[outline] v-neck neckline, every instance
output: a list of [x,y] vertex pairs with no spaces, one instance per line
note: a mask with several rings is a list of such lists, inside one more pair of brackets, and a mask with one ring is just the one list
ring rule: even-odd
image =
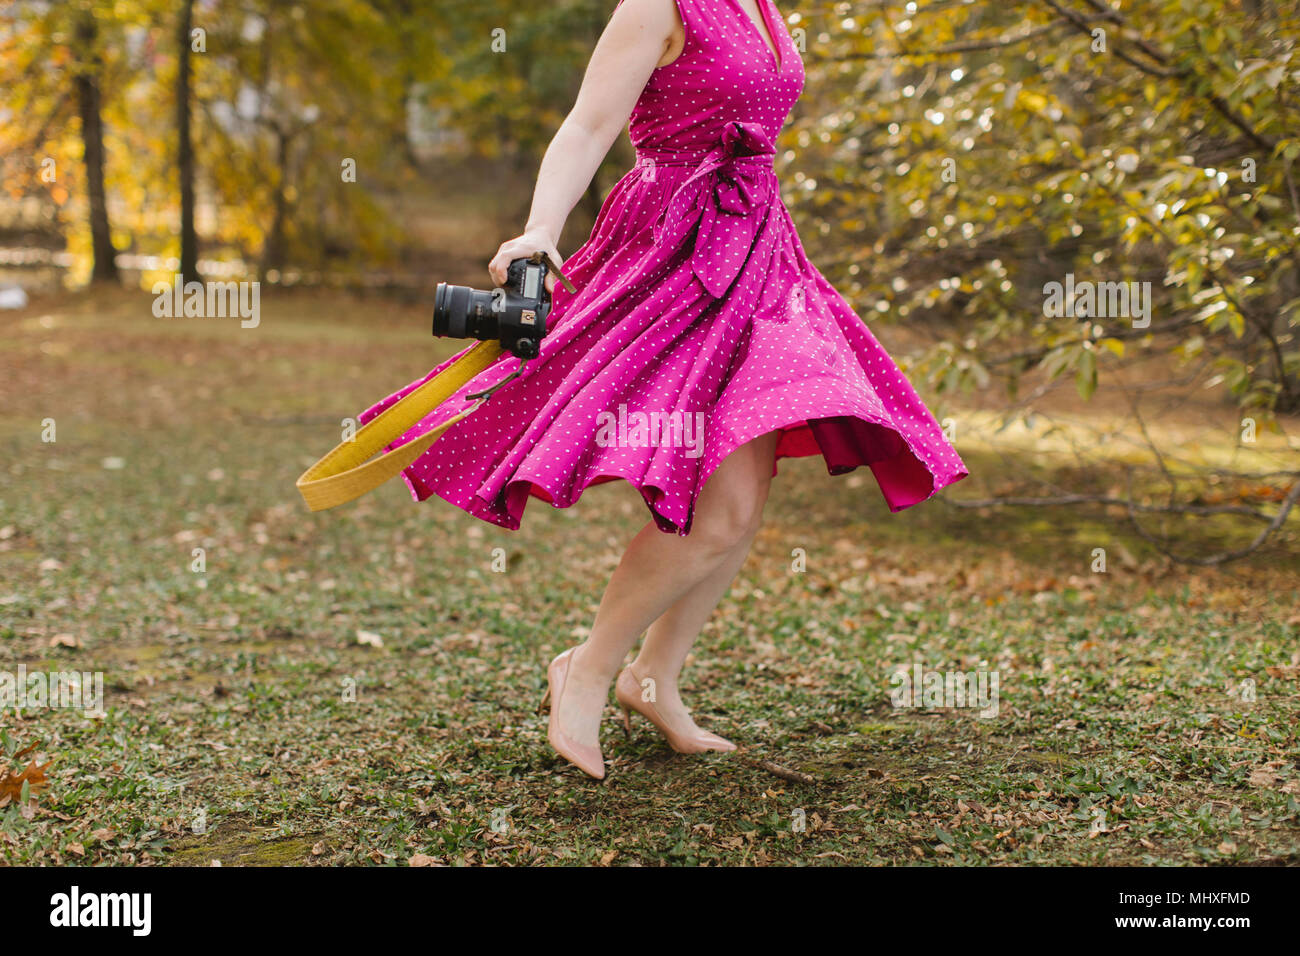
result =
[[[746,20],[751,30],[762,45],[772,61],[772,72],[780,74],[783,69],[783,56],[768,14],[769,0],[756,0],[759,14],[767,34],[767,39],[763,36],[759,25],[740,4],[739,0],[729,0],[734,9]],[[769,37],[772,41],[770,47],[767,41]]]

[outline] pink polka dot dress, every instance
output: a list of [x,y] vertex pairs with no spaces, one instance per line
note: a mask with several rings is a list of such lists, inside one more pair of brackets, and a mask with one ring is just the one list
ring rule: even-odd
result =
[[[804,86],[804,69],[797,49],[771,0],[757,0],[774,49],[738,0],[676,0],[685,28],[685,48],[675,60],[654,70],[630,116],[629,132],[638,159],[605,198],[591,235],[561,266],[578,291],[556,286],[549,333],[525,372],[435,442],[402,473],[417,501],[436,495],[480,519],[516,530],[530,496],[567,508],[591,485],[624,478],[639,490],[657,526],[664,532],[688,535],[698,494],[715,468],[737,447],[770,431],[780,431],[776,458],[821,455],[832,476],[868,466],[892,512],[920,503],[968,472],[921,399],[864,323],[806,257],[773,171],[774,141]],[[519,359],[507,353],[389,447],[410,441],[467,406],[464,396],[495,384],[515,370]],[[362,413],[369,420],[449,365],[453,357]]]

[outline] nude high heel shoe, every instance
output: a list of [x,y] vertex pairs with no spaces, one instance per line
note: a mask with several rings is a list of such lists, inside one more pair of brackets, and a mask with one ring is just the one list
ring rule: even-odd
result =
[[686,754],[712,751],[729,752],[737,749],[735,744],[715,734],[697,728],[697,733],[683,736],[673,732],[665,725],[653,702],[643,700],[641,682],[629,666],[620,673],[615,683],[615,695],[623,713],[625,733],[631,734],[630,711],[635,711],[653,723],[666,738],[671,748],[676,752]]
[[559,705],[562,697],[572,655],[576,648],[571,648],[558,655],[547,668],[548,688],[538,708],[539,712],[550,702],[550,711],[548,729],[548,741],[559,755],[593,778],[603,779],[606,773],[602,754],[599,748],[579,744],[571,739],[559,728],[558,721]]

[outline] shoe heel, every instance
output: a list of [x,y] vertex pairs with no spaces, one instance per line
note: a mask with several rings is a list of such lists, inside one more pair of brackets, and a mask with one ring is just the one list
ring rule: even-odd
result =
[[549,703],[551,695],[552,694],[549,685],[537,708],[537,713],[540,714],[549,710]]
[[630,712],[625,706],[622,710],[624,732],[626,737],[631,738],[631,731]]

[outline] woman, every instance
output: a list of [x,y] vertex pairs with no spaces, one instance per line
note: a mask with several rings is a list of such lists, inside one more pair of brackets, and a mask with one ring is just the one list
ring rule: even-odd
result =
[[[579,95],[543,157],[526,231],[503,244],[488,265],[492,280],[504,285],[509,262],[542,250],[561,266],[577,292],[553,285],[552,330],[527,370],[470,417],[453,426],[402,473],[417,501],[435,494],[493,524],[517,529],[530,495],[566,508],[590,485],[623,478],[639,489],[652,518],[634,538],[608,584],[587,641],[558,655],[548,666],[549,740],[556,751],[594,778],[605,776],[598,730],[611,683],[625,717],[634,710],[654,723],[677,752],[730,751],[736,745],[695,725],[679,694],[679,674],[693,642],[747,556],[779,458],[822,454],[832,475],[869,465],[892,511],[914,505],[967,474],[964,465],[916,394],[864,324],[806,258],[773,174],[774,140],[803,87],[804,71],[797,50],[771,0],[621,0],[594,50]],[[555,246],[565,221],[628,118],[638,161],[607,195],[589,240],[564,263]],[[460,390],[469,395],[504,380],[517,364],[506,354]],[[423,434],[464,406],[457,394],[390,448]],[[454,357],[362,414],[369,420],[450,364]],[[629,667],[624,659],[642,633],[646,639]],[[695,422],[703,422],[697,441],[686,441]]]

